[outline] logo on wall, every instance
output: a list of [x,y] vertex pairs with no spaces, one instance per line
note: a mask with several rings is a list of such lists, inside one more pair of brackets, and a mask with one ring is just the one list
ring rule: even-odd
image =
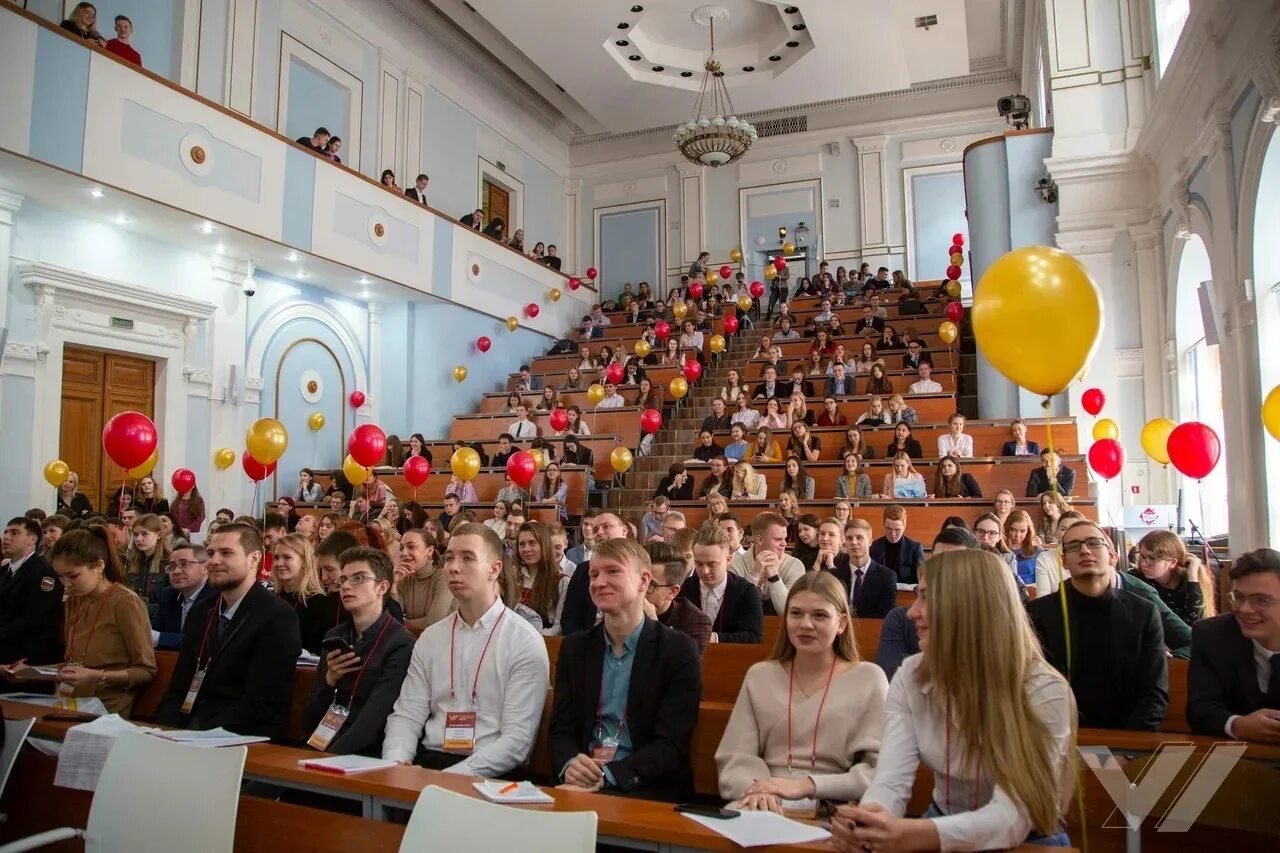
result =
[[300,393],[305,401],[313,404],[319,401],[323,395],[323,381],[318,373],[314,370],[307,370],[302,375],[300,381]]

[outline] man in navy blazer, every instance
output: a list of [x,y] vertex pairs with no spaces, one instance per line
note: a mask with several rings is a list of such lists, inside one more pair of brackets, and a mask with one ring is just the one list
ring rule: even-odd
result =
[[713,633],[710,642],[729,643],[763,643],[763,601],[756,585],[728,571],[732,542],[720,526],[709,526],[701,529],[693,543],[694,565],[695,571],[682,585],[680,597],[702,609],[711,620]]
[[[1006,457],[1025,456],[1038,456],[1041,452],[1037,442],[1026,440],[1026,434],[1027,430],[1024,422],[1019,418],[1011,421],[1011,430],[1016,440],[1005,442],[1002,446],[1001,455]],[[1020,443],[1024,448],[1019,452]]]
[[203,547],[181,540],[175,543],[170,556],[169,573],[169,586],[162,591],[157,613],[152,619],[153,643],[157,649],[177,651],[181,649],[182,633],[187,615],[196,604],[218,593],[208,582],[208,574],[205,565],[207,553]]
[[831,572],[846,587],[854,617],[884,619],[896,604],[897,576],[893,571],[871,558],[869,554],[871,528],[867,521],[854,517],[845,526],[845,541],[846,553],[839,555]]
[[873,541],[870,546],[871,559],[895,572],[897,579],[896,583],[916,585],[919,567],[924,563],[924,553],[922,544],[905,536],[907,523],[905,509],[898,505],[891,505],[885,508],[883,515],[883,523],[884,535]]

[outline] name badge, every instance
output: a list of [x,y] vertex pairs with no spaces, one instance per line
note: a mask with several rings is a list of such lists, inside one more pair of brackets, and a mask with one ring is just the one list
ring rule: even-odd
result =
[[206,674],[206,669],[200,669],[195,672],[181,706],[181,712],[188,715],[191,713],[199,691]]
[[466,712],[446,712],[446,720],[442,748],[444,752],[470,753],[474,751],[477,714],[473,711]]
[[614,760],[618,746],[618,741],[613,738],[606,738],[592,745],[589,757],[598,764],[602,766]]
[[349,716],[349,710],[335,701],[328,709],[307,742],[312,747],[320,751],[326,751],[329,745],[342,728]]
[[59,682],[56,689],[55,694],[59,699],[67,699],[73,697],[76,689],[74,685],[66,682]]

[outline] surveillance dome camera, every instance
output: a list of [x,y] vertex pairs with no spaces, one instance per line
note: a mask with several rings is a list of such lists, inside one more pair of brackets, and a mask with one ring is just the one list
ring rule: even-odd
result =
[[254,264],[249,261],[246,275],[241,285],[242,293],[248,298],[254,297],[256,291],[256,281],[254,277]]

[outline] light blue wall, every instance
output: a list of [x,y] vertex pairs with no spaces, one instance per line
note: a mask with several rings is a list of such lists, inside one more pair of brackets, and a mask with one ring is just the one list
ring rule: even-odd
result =
[[83,161],[90,53],[75,42],[55,33],[40,29],[37,34],[29,145],[31,156],[73,172],[80,172]]
[[911,175],[910,188],[912,196],[913,230],[912,256],[909,260],[908,277],[922,281],[944,278],[949,261],[947,253],[953,234],[966,232],[963,170],[951,172],[919,173]]
[[[728,249],[737,246],[740,240],[739,168],[737,164],[724,167],[706,169],[704,175],[704,191],[706,195],[704,243],[700,250],[710,251],[715,259],[727,258]],[[681,246],[679,232],[674,232],[676,242],[672,245]],[[675,187],[679,188],[679,177],[673,179]],[[677,191],[676,200],[680,199]]]
[[538,241],[557,244],[562,258],[565,244],[564,223],[564,185],[562,179],[539,162],[530,159],[525,161],[522,180],[525,188],[525,196],[523,226],[526,232],[526,251]]
[[200,46],[197,67],[196,92],[202,96],[220,103],[224,95],[229,6],[229,0],[200,0]]
[[[424,131],[422,136],[421,171],[430,176],[428,199],[432,206],[455,218],[476,209],[479,194],[478,173],[477,122],[470,114],[435,90],[428,87],[424,100]],[[526,229],[527,238],[540,239]]]
[[1008,136],[1005,141],[1008,173],[1008,206],[1011,247],[1034,245],[1054,245],[1058,204],[1046,204],[1037,193],[1036,184],[1045,173],[1043,161],[1051,155],[1053,135],[1049,133]]
[[[4,375],[0,380],[0,403],[7,414],[0,422],[0,443],[7,451],[0,455],[0,482],[10,484],[10,488],[0,489],[0,513],[6,520],[21,514],[30,507],[25,501],[32,465],[42,466],[50,460],[34,460],[31,415],[35,407],[35,384],[32,378]],[[46,502],[39,504],[51,513],[54,508],[53,492],[49,489]]]
[[600,218],[601,238],[600,279],[597,283],[601,298],[614,297],[622,293],[624,284],[630,282],[635,290],[639,282],[644,281],[653,285],[661,280],[659,250],[660,208],[656,206],[602,214]]
[[315,172],[319,159],[305,152],[292,147],[286,150],[284,189],[284,201],[282,213],[282,241],[304,250],[310,251],[314,208]]
[[290,61],[289,78],[288,109],[285,134],[291,138],[309,137],[317,127],[325,127],[332,134],[344,139],[348,137],[348,120],[351,99],[349,91],[318,70],[294,56]]
[[[1009,166],[1005,142],[1001,140],[975,146],[966,151],[964,157],[964,181],[968,214],[966,246],[972,280],[977,284],[990,265],[1011,249],[1010,225]],[[991,365],[980,350],[977,356],[979,416],[984,418],[1005,417],[1019,408],[1018,388]]]
[[[812,244],[816,241],[817,227],[817,216],[811,204],[807,209],[768,216],[748,218],[745,226],[746,242],[743,251],[748,264],[748,280],[763,280],[763,258],[759,248],[779,249],[778,228],[785,226],[788,230],[788,241],[800,222],[804,222],[810,230]],[[793,186],[781,186],[776,193],[760,193],[752,195],[752,199],[766,198],[771,195],[795,193],[801,190]],[[799,269],[791,270],[790,282],[793,289],[802,273]],[[819,257],[810,256],[814,258],[809,276],[816,272]],[[757,245],[757,237],[765,237],[764,246]]]
[[130,43],[141,54],[144,67],[175,82],[179,79],[181,56],[181,3],[162,0],[113,0],[110,4],[100,3],[98,28],[105,38],[114,38],[114,17],[121,13],[131,20],[135,31]]

